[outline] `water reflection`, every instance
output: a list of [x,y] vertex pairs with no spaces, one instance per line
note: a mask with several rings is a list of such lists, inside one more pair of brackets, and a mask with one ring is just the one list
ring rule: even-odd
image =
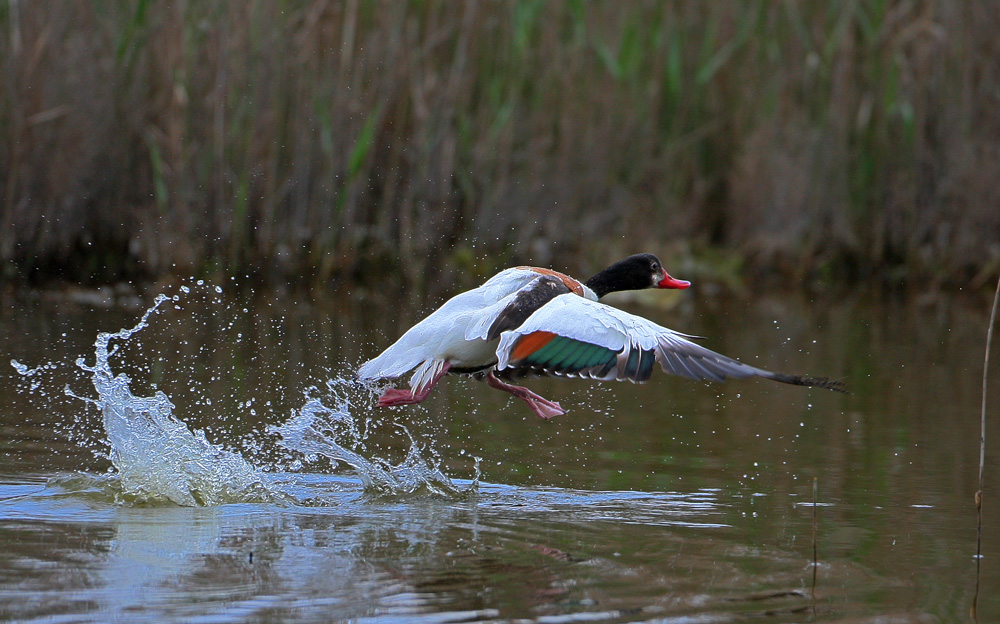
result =
[[[384,346],[422,305],[361,298],[318,301],[295,297],[180,301],[116,357],[140,397],[165,392],[181,422],[257,466],[290,500],[200,508],[142,507],[117,502],[100,411],[61,393],[66,384],[82,395],[92,384],[72,360],[91,353],[96,332],[134,325],[139,310],[98,310],[38,300],[6,302],[0,323],[10,337],[2,362],[15,358],[32,367],[52,362],[40,387],[10,370],[0,378],[0,452],[1,617],[105,621],[114,615],[140,621],[210,616],[218,620],[455,619],[597,617],[613,621],[686,616],[710,621],[765,614],[777,621],[837,621],[878,617],[905,621],[964,618],[971,600],[975,523],[972,499],[978,472],[978,391],[986,308],[955,300],[921,308],[881,301],[812,302],[794,298],[766,298],[751,302],[700,300],[671,311],[642,309],[642,315],[679,330],[707,336],[707,346],[775,370],[847,376],[852,397],[756,382],[708,385],[658,375],[644,386],[539,379],[527,383],[571,412],[545,423],[473,381],[449,378],[422,407],[372,412],[362,400],[353,405],[363,456],[399,466],[415,442],[448,478],[466,488],[479,463],[485,482],[470,499],[426,496],[387,500],[366,495],[360,481],[328,459],[287,449],[267,426],[289,422],[315,391],[332,406],[326,384]],[[810,597],[813,476],[819,479],[819,583],[814,616]],[[987,563],[1000,544],[987,531],[984,588],[1000,586],[1000,574]],[[981,622],[1000,615],[1000,598],[987,591],[980,601]],[[987,476],[987,527],[999,491]]]
[[[325,621],[372,616],[388,617],[432,613],[474,612],[487,615],[501,610],[485,605],[507,603],[506,613],[528,615],[535,609],[556,612],[566,601],[584,604],[590,588],[636,579],[663,557],[694,547],[723,553],[710,533],[719,529],[714,493],[674,494],[565,491],[482,484],[474,501],[446,501],[436,497],[393,502],[371,502],[357,481],[312,475],[279,475],[289,489],[314,501],[311,491],[324,498],[322,507],[239,504],[210,507],[131,507],[93,501],[93,493],[108,486],[107,479],[66,478],[26,493],[27,485],[0,487],[0,531],[17,535],[19,548],[5,556],[11,564],[0,576],[11,606],[6,615],[17,618],[52,613],[88,613],[95,619],[124,611],[139,619],[183,618],[211,612],[224,619],[279,617]],[[642,555],[599,546],[604,531],[626,532],[656,525],[670,528],[655,541],[627,545]],[[484,600],[483,590],[495,594]]]

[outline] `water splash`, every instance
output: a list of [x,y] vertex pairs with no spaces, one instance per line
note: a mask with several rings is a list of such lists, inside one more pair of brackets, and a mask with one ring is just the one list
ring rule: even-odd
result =
[[[283,487],[278,465],[258,467],[239,454],[207,441],[204,431],[192,430],[174,415],[175,406],[164,392],[158,390],[150,397],[137,396],[131,391],[131,379],[124,373],[114,374],[110,359],[137,333],[149,326],[150,319],[166,301],[179,301],[179,297],[160,294],[133,327],[113,332],[100,332],[96,338],[93,366],[80,357],[75,364],[90,375],[98,398],[79,396],[66,385],[65,394],[100,408],[115,479],[114,498],[127,503],[170,503],[188,506],[248,502],[300,502]],[[305,404],[284,425],[268,427],[268,433],[279,436],[278,444],[308,462],[321,456],[351,467],[361,481],[366,493],[381,496],[419,495],[424,494],[455,496],[474,491],[478,485],[478,461],[475,480],[465,489],[459,488],[439,469],[439,463],[425,459],[424,452],[407,429],[397,424],[411,441],[405,458],[398,464],[364,455],[364,439],[351,412],[347,392],[363,388],[346,379],[334,379],[326,384],[336,408],[328,408],[320,397],[308,396]],[[32,391],[41,383],[39,375],[52,365],[45,365],[32,369],[14,359],[10,363],[23,377],[32,378]],[[258,439],[249,446],[260,446],[264,442]],[[186,295],[191,291],[185,286],[179,289]],[[301,469],[301,458],[292,463]]]
[[[398,465],[375,457],[370,459],[349,447],[357,448],[362,442],[362,437],[349,410],[350,404],[346,397],[337,397],[337,408],[329,408],[316,398],[310,398],[297,414],[281,426],[272,427],[271,431],[281,436],[280,444],[290,450],[305,454],[308,460],[317,454],[353,467],[369,494],[399,496],[424,492],[448,496],[456,496],[474,491],[478,485],[479,469],[477,460],[475,479],[467,489],[460,488],[434,464],[425,459],[417,442],[405,427],[400,427],[409,439],[410,445],[406,457]],[[352,382],[338,379],[337,384],[346,386]]]
[[174,406],[164,392],[158,391],[151,397],[136,397],[131,390],[129,377],[123,373],[114,376],[109,359],[118,349],[117,345],[109,348],[113,340],[125,341],[148,326],[148,319],[169,297],[160,294],[134,327],[114,333],[100,332],[95,343],[95,364],[89,367],[81,357],[76,364],[90,373],[99,397],[95,402],[102,412],[104,426],[111,449],[110,458],[118,473],[123,494],[130,499],[155,502],[165,500],[181,505],[212,505],[238,501],[272,500],[275,496],[265,485],[260,471],[239,455],[207,441],[202,431],[193,432],[173,415]]

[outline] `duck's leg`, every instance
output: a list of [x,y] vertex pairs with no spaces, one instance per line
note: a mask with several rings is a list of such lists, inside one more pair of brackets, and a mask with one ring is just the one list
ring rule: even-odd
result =
[[524,400],[533,411],[540,417],[544,419],[548,419],[558,415],[566,414],[564,409],[556,402],[550,401],[534,393],[526,388],[505,383],[496,377],[492,370],[486,377],[487,384],[493,388],[507,392],[518,398]]
[[415,404],[425,400],[439,380],[446,374],[450,367],[450,363],[445,362],[440,369],[429,381],[418,388],[412,388],[407,390],[392,388],[386,390],[376,403],[376,407],[382,407]]

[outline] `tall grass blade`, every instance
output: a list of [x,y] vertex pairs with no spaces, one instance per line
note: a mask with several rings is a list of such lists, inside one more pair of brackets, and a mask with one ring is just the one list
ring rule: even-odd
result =
[[987,387],[989,364],[989,359],[998,306],[1000,302],[1000,278],[999,276],[992,307],[987,335],[984,359],[982,389],[981,420],[980,453],[978,490],[975,495],[975,500],[977,511],[977,539],[976,562],[976,582],[971,611],[974,620],[977,616],[977,609],[981,575],[982,547],[982,515],[986,435],[987,393]]
[[378,122],[381,117],[381,106],[377,106],[371,113],[365,121],[359,133],[348,159],[347,170],[347,176],[348,180],[353,180],[359,173],[374,144],[375,130]]
[[152,178],[154,193],[154,199],[158,209],[162,215],[167,211],[169,199],[166,180],[164,174],[164,162],[158,145],[154,137],[147,137],[147,144],[152,172]]

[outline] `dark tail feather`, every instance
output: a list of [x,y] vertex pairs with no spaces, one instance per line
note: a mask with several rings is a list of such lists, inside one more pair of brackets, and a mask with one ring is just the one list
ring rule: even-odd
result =
[[776,381],[793,385],[805,386],[823,388],[845,394],[850,394],[842,380],[834,380],[824,377],[807,377],[774,373],[768,378]]

